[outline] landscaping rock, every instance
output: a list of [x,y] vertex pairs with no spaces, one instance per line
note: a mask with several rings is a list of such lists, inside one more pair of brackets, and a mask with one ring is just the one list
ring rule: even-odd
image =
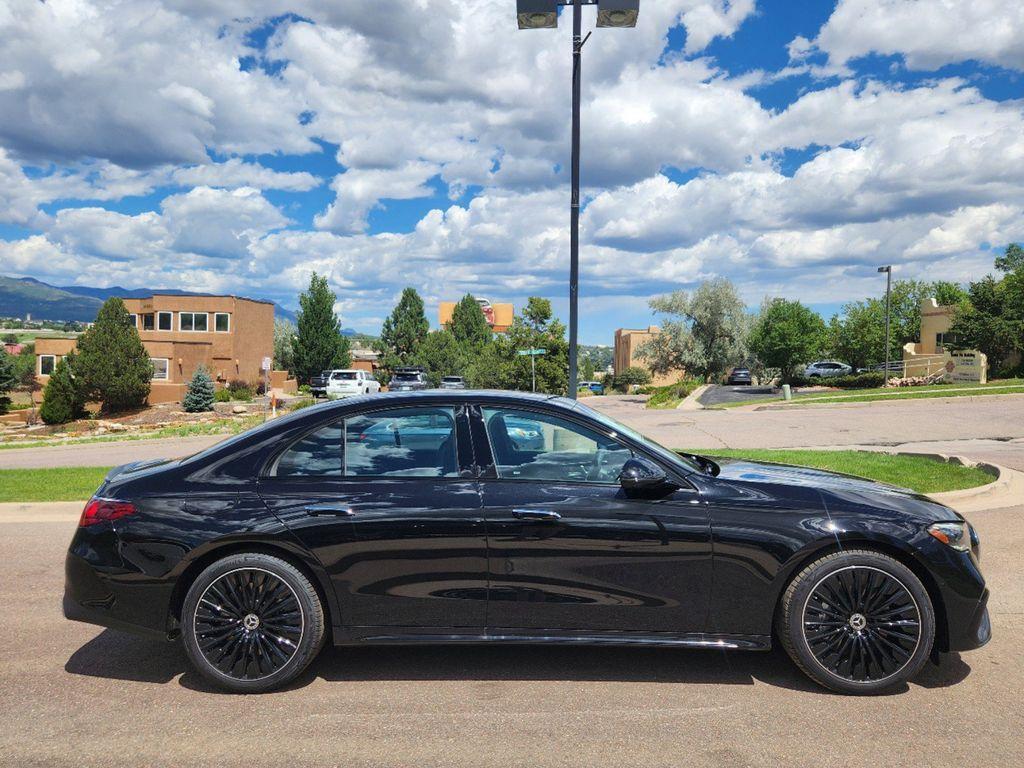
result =
[[242,405],[236,405],[231,408],[233,414],[244,414],[248,412],[247,406]]

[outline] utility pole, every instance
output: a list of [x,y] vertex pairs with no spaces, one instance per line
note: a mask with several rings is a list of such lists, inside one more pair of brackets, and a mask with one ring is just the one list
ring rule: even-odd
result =
[[891,296],[891,265],[880,267],[876,270],[880,273],[887,273],[886,297],[885,306],[885,380],[888,381],[890,373],[890,318]]
[[569,367],[568,396],[572,399],[576,400],[578,389],[577,351],[578,343],[578,293],[579,271],[580,155],[580,128],[582,48],[585,42],[581,37],[582,21],[581,0],[573,0],[572,10],[573,16],[572,108],[571,113],[571,206],[569,316]]

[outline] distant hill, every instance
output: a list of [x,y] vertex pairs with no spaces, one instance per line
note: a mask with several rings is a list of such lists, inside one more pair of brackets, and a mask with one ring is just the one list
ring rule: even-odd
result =
[[[107,288],[84,286],[53,286],[33,278],[13,278],[0,276],[0,316],[23,317],[29,312],[35,320],[73,321],[92,322],[104,300],[114,295],[124,298],[143,298],[158,293],[174,295],[208,295],[202,293],[185,291],[177,289],[128,289],[117,286]],[[294,313],[274,303],[275,317],[295,322],[296,317]]]

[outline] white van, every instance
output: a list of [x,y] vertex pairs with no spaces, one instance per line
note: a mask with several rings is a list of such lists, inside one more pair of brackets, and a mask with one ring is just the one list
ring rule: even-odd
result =
[[371,373],[358,369],[331,370],[326,386],[326,396],[330,399],[338,399],[363,394],[378,393],[381,388],[380,384]]

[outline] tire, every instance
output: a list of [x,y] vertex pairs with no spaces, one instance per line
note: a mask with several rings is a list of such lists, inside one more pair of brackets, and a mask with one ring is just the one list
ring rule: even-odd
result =
[[935,634],[935,612],[926,589],[910,569],[889,556],[871,550],[850,550],[827,555],[813,562],[795,576],[783,595],[777,616],[777,633],[786,651],[801,670],[822,686],[845,694],[876,694],[902,684],[916,675],[929,657]]
[[189,588],[182,610],[182,636],[187,656],[198,672],[217,686],[237,693],[262,693],[285,685],[302,672],[320,651],[325,639],[325,615],[319,596],[307,577],[289,563],[277,557],[260,553],[240,553],[223,558],[207,567]]

